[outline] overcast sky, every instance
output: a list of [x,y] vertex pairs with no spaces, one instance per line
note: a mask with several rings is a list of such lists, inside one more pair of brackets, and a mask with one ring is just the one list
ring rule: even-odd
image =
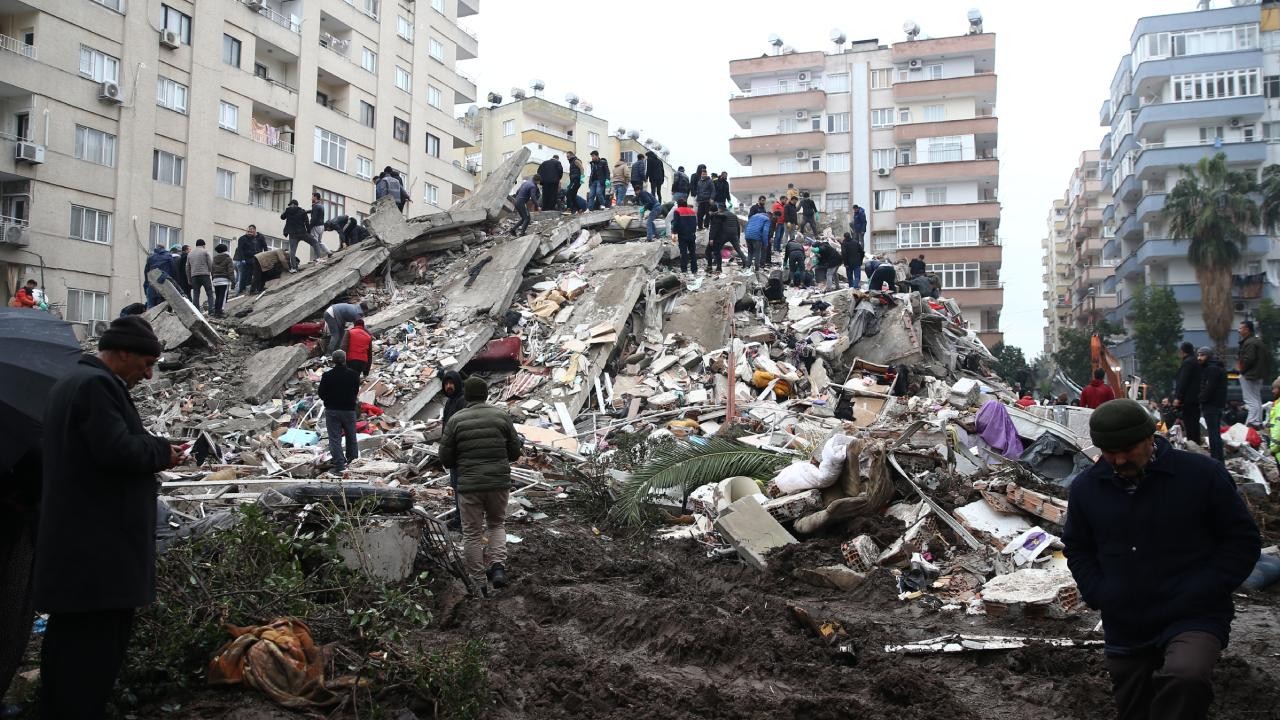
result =
[[[828,32],[838,27],[852,39],[878,38],[883,45],[905,40],[901,27],[908,18],[920,24],[923,37],[966,33],[968,3],[951,0],[916,0],[911,3],[813,0],[795,4],[747,0],[731,3],[658,0],[622,5],[573,1],[558,3],[482,0],[480,14],[461,21],[480,36],[480,57],[460,63],[461,70],[476,79],[481,100],[490,90],[509,98],[511,86],[527,87],[533,77],[546,82],[545,96],[560,103],[569,91],[595,104],[594,113],[616,127],[636,128],[672,149],[672,164],[728,169],[730,175],[749,174],[729,157],[728,140],[739,129],[728,113],[728,97],[735,89],[728,75],[729,60],[757,56],[769,50],[767,37],[775,32],[799,51],[832,50]],[[1081,151],[1098,147],[1104,133],[1097,115],[1136,20],[1144,16],[1195,10],[1196,0],[1082,0],[1070,3],[994,0],[979,4],[985,31],[997,34],[998,113],[1000,137],[1004,305],[1001,324],[1007,343],[1021,347],[1029,360],[1042,352],[1043,319],[1042,243],[1052,199],[1062,196]]]

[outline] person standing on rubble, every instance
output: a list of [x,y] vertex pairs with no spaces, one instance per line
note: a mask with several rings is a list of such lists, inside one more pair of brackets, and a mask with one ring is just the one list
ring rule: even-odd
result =
[[243,235],[238,238],[234,258],[238,274],[238,294],[243,294],[249,288],[253,273],[252,260],[257,253],[265,252],[268,248],[264,237],[257,232],[256,225],[250,224]]
[[[312,203],[309,215],[308,228],[310,240],[309,244],[312,249],[312,260],[313,264],[319,258],[327,257],[330,253],[323,243],[323,236],[325,229],[325,208],[319,192],[313,192],[311,197]],[[296,262],[296,250],[295,252],[295,264]]]
[[646,153],[646,177],[651,191],[659,204],[662,202],[662,186],[665,180],[665,170],[663,162],[655,152],[651,150]]
[[1224,462],[1224,452],[1221,433],[1224,413],[1227,405],[1227,374],[1221,361],[1215,357],[1212,348],[1202,347],[1197,350],[1197,361],[1201,368],[1200,376],[1199,403],[1200,411],[1205,423],[1210,456],[1219,461]]
[[158,289],[153,286],[148,276],[152,270],[159,269],[161,274],[158,282],[172,281],[176,283],[176,271],[175,262],[170,252],[162,246],[156,246],[148,257],[144,266],[144,292],[148,309],[165,301]]
[[176,271],[173,278],[182,295],[189,299],[191,294],[191,288],[187,266],[191,246],[185,245],[180,246],[182,247],[174,246],[170,248],[174,259],[174,264]]
[[911,259],[908,264],[909,277],[913,278],[924,275],[927,268],[924,254],[920,254],[915,258]]
[[645,218],[646,240],[651,241],[657,237],[656,219],[657,219],[660,205],[653,194],[645,190],[640,190],[636,196],[636,203],[641,207],[641,217]]
[[1102,614],[1105,659],[1120,720],[1203,720],[1213,700],[1212,670],[1228,641],[1234,610],[1231,596],[1254,568],[1261,546],[1259,531],[1225,467],[1205,456],[1173,448],[1167,440],[1155,434],[1156,422],[1138,401],[1119,399],[1103,404],[1089,417],[1090,439],[1101,451],[1101,459],[1072,482],[1063,538],[1068,565],[1083,600]]
[[1243,320],[1237,329],[1240,337],[1238,360],[1239,379],[1244,402],[1248,412],[1246,424],[1256,429],[1261,428],[1264,417],[1261,406],[1262,400],[1261,396],[1263,384],[1271,378],[1273,364],[1270,350],[1257,334],[1253,320]]
[[513,236],[519,237],[528,229],[531,219],[528,205],[532,202],[536,205],[539,193],[537,184],[532,176],[524,181],[518,188],[513,200],[519,219],[510,231]]
[[291,199],[285,210],[281,213],[280,218],[285,221],[283,232],[289,241],[289,273],[297,272],[297,249],[300,243],[310,243],[310,237],[308,227],[309,217],[307,212],[301,208],[299,202],[295,199]]
[[690,193],[690,180],[684,169],[684,166],[679,166],[673,175],[671,189],[673,203],[681,199],[687,200]]
[[357,373],[367,378],[371,370],[372,346],[373,342],[372,337],[365,327],[365,321],[362,317],[353,320],[352,327],[347,331],[344,348],[348,367]]
[[788,239],[793,239],[796,237],[798,224],[798,203],[795,198],[791,198],[783,205],[784,215],[783,215]]
[[1096,409],[1106,402],[1115,399],[1115,394],[1111,387],[1105,383],[1105,370],[1100,367],[1093,370],[1093,378],[1082,391],[1080,399],[1081,406]]
[[225,317],[224,308],[228,292],[234,280],[234,262],[228,253],[226,245],[221,243],[216,246],[211,265],[214,296],[211,300],[211,314],[217,318]]
[[723,248],[727,239],[723,237],[725,220],[727,215],[732,215],[727,211],[722,211],[714,206],[710,219],[707,244],[705,250],[705,257],[708,274],[714,272],[718,278],[723,272]]
[[165,439],[148,434],[128,392],[142,380],[149,379],[163,348],[150,326],[140,315],[114,319],[99,339],[97,355],[85,355],[50,391],[44,413],[42,449],[43,482],[36,548],[34,606],[49,615],[41,653],[41,713],[46,718],[102,718],[129,643],[135,610],[155,601],[156,473],[179,464],[182,454]]
[[592,211],[597,210],[607,203],[605,192],[605,184],[609,176],[609,168],[607,162],[601,158],[598,151],[594,150],[590,152],[588,186],[589,186],[587,199],[588,207]]
[[762,268],[770,241],[769,234],[771,223],[770,215],[765,212],[758,212],[751,215],[748,220],[744,233],[748,248],[748,265],[758,271]]
[[817,236],[819,232],[816,222],[816,218],[818,213],[816,205],[810,196],[808,191],[802,193],[801,199],[799,203],[800,219],[799,230],[803,233],[807,227],[811,229],[813,236]]
[[864,246],[851,233],[845,232],[841,243],[846,275],[846,280],[850,288],[855,289],[861,288],[861,270],[865,255]]
[[731,195],[729,181],[729,177],[727,171],[723,171],[713,179],[714,194],[713,198],[715,205],[722,209],[729,209],[731,204]]
[[188,284],[191,289],[191,299],[197,310],[201,310],[200,297],[204,289],[207,311],[211,311],[214,303],[212,281],[212,259],[206,249],[205,239],[197,239],[195,250],[189,254],[186,265]]
[[583,169],[580,159],[570,150],[567,155],[569,182],[565,192],[565,210],[567,214],[575,214],[579,211],[577,203],[579,198],[577,194],[582,182],[582,175]]
[[619,207],[624,203],[626,195],[626,190],[631,180],[631,173],[628,165],[624,158],[619,157],[612,167],[611,181],[613,190],[615,197],[615,207]]
[[1189,342],[1182,342],[1179,349],[1182,360],[1176,377],[1173,404],[1179,413],[1187,439],[1199,445],[1202,439],[1200,431],[1200,395],[1202,367],[1198,361],[1194,346]]
[[699,165],[699,170],[694,179],[694,194],[696,205],[697,230],[705,229],[708,225],[708,220],[715,193],[715,185],[713,179],[708,174],[704,165]]
[[635,153],[635,159],[630,168],[630,180],[633,191],[638,197],[638,193],[645,188],[645,182],[647,178],[647,159],[642,153]]
[[386,166],[382,172],[375,180],[375,202],[384,196],[391,195],[398,209],[402,212],[405,205],[410,199],[402,178],[391,166]]
[[537,173],[538,178],[541,185],[542,211],[554,211],[559,197],[559,185],[564,173],[562,165],[557,154],[540,164]]
[[331,354],[343,347],[347,323],[363,318],[365,313],[370,309],[368,302],[363,301],[358,304],[348,303],[336,303],[328,307],[324,313],[323,318],[330,335],[327,352]]
[[843,262],[842,253],[830,242],[823,240],[815,240],[816,267],[820,275],[818,279],[824,282],[824,291],[829,292],[835,289],[838,281],[838,271]]
[[691,272],[695,275],[698,271],[697,266],[696,243],[697,219],[695,211],[687,205],[686,201],[678,201],[667,217],[666,220],[670,234],[677,239],[680,255],[681,273]]
[[[317,393],[324,405],[326,427],[331,458],[331,470],[336,474],[342,474],[349,463],[358,458],[358,441],[356,428],[357,414],[357,402],[361,381],[360,374],[348,366],[346,353],[340,349],[332,353],[333,367],[322,374]],[[343,445],[345,439],[345,454]]]
[[465,561],[468,574],[484,587],[484,577],[497,589],[507,585],[505,520],[511,484],[511,463],[520,457],[522,441],[505,409],[487,403],[488,387],[484,379],[472,376],[462,384],[466,407],[455,412],[445,425],[439,448],[439,456],[444,467],[458,470],[458,502],[460,507]]
[[865,235],[867,228],[867,219],[864,208],[856,204],[853,207],[853,218],[850,224],[855,239],[865,245]]
[[[443,429],[455,413],[467,406],[467,400],[463,392],[463,378],[457,370],[449,370],[443,373],[441,383],[441,393],[446,397],[440,422]],[[450,484],[454,491],[455,515],[448,525],[449,529],[457,530],[461,528],[461,512],[458,500],[458,472],[456,467],[450,469]]]

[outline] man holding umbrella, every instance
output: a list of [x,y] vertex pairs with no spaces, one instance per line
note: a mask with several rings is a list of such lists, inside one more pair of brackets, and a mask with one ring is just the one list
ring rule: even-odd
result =
[[100,337],[97,356],[85,355],[50,391],[44,417],[42,500],[36,547],[35,607],[49,614],[41,658],[42,712],[49,718],[86,718],[102,716],[124,657],[131,633],[134,611],[155,599],[156,472],[178,465],[181,453],[165,439],[147,433],[128,391],[151,374],[163,348],[148,323],[138,315],[115,319]]

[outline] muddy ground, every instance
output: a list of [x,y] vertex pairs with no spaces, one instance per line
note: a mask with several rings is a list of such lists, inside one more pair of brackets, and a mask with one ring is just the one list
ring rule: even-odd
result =
[[[524,539],[510,550],[511,585],[492,598],[453,605],[448,591],[437,594],[437,624],[422,640],[429,644],[480,638],[488,642],[492,706],[483,716],[502,720],[558,718],[834,718],[1057,720],[1110,718],[1109,685],[1099,649],[1035,649],[942,656],[908,656],[886,653],[883,645],[959,632],[1097,638],[1095,613],[1067,620],[1000,619],[934,610],[923,601],[899,602],[891,576],[880,570],[854,592],[818,589],[790,578],[788,568],[840,562],[837,539],[809,542],[774,560],[779,571],[763,576],[734,559],[710,560],[697,545],[626,542],[594,534],[588,525],[564,517],[507,528]],[[1216,670],[1213,717],[1223,719],[1279,718],[1280,606],[1276,595],[1239,596],[1233,642]],[[201,718],[294,718],[245,692],[209,692],[186,704],[179,714]],[[839,620],[852,636],[856,664],[815,638],[793,620],[787,606],[798,603],[819,620]],[[158,710],[137,717],[174,717]]]

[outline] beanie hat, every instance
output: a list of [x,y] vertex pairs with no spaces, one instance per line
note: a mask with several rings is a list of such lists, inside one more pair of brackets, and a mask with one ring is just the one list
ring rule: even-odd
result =
[[163,346],[147,321],[140,316],[132,315],[114,319],[102,334],[98,344],[99,350],[115,350],[153,357],[159,357],[163,351]]
[[1104,403],[1093,411],[1089,421],[1090,437],[1095,446],[1102,450],[1122,450],[1131,447],[1142,440],[1153,436],[1156,431],[1155,421],[1140,403],[1129,399],[1116,399]]
[[1203,346],[1198,349],[1197,352],[1198,355],[1204,355],[1208,357],[1213,357],[1213,349],[1207,346]]
[[468,401],[483,402],[487,400],[488,392],[488,386],[484,379],[476,376],[473,376],[466,379],[463,384],[464,397]]

